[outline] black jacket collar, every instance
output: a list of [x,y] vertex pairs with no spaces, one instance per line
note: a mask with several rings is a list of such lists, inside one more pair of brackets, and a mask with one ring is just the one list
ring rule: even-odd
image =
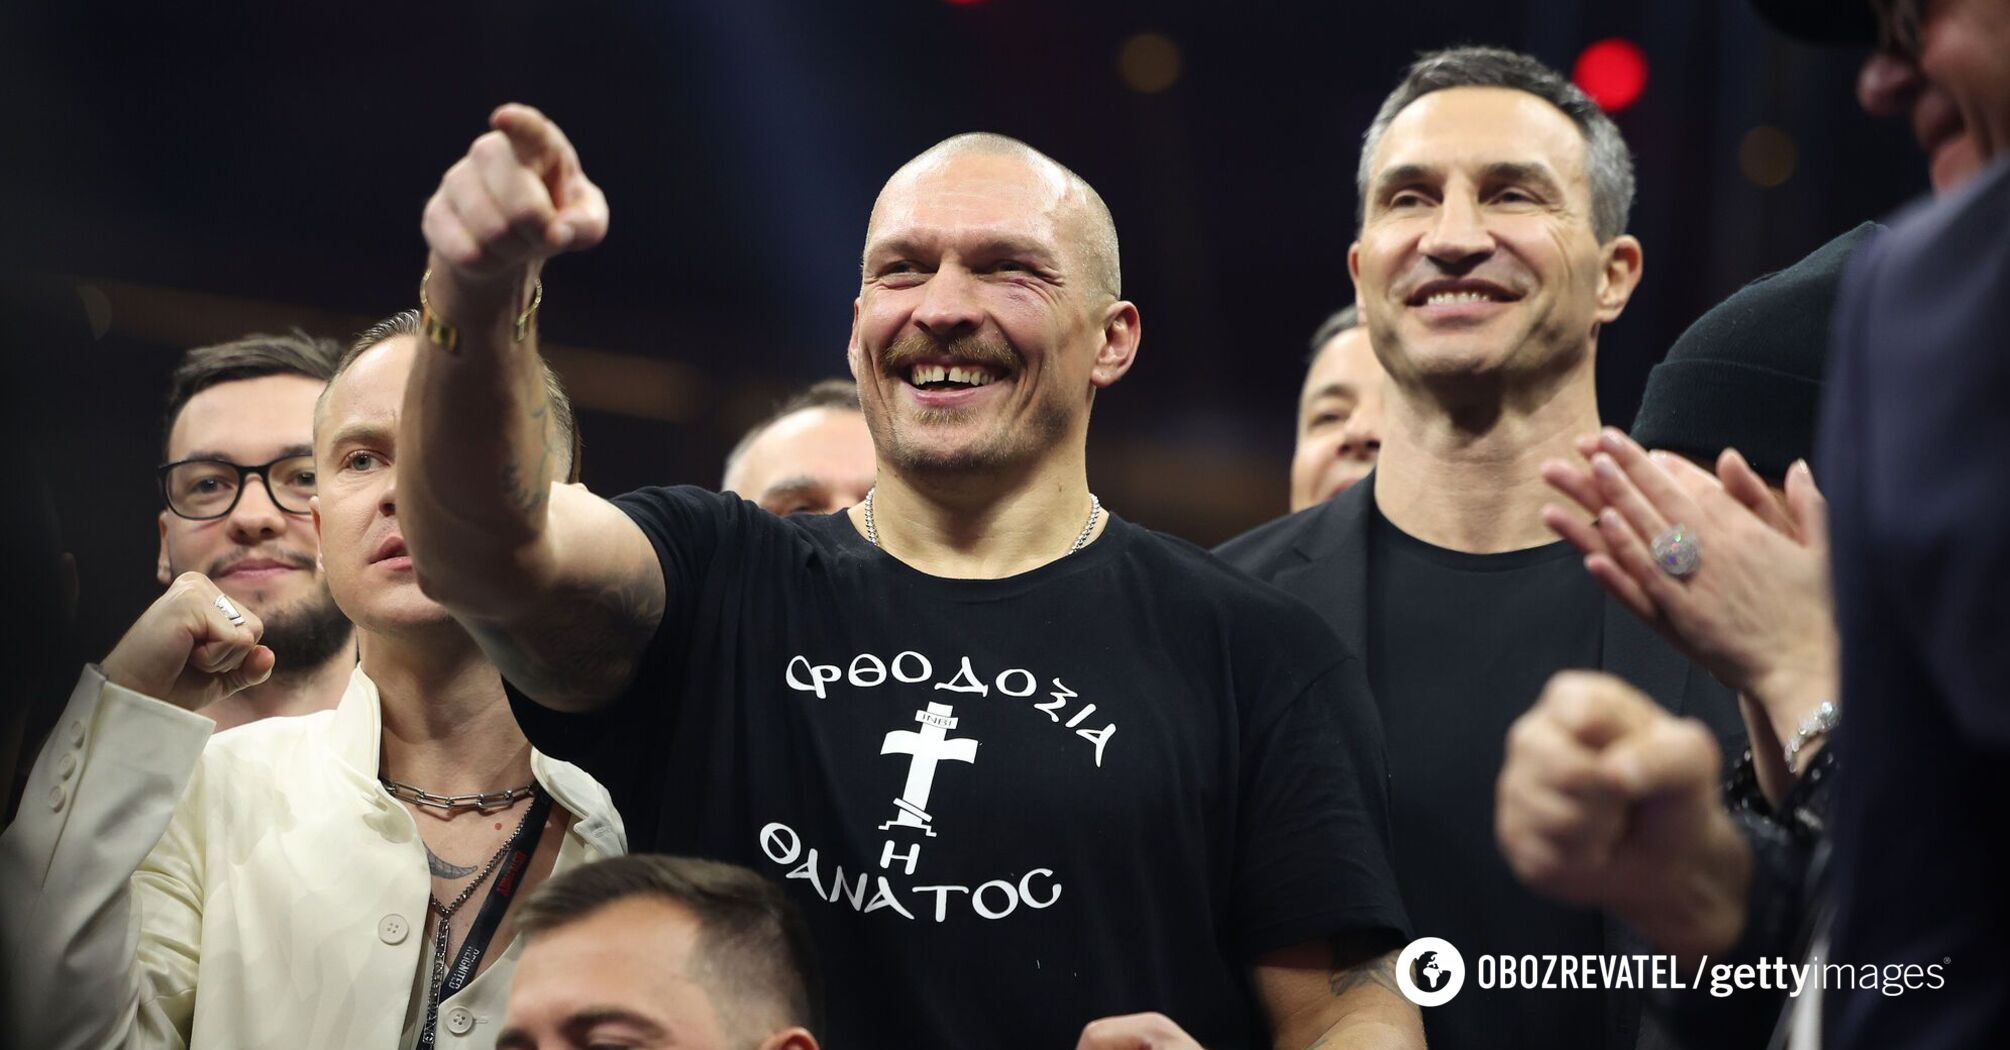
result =
[[[1294,594],[1328,594],[1320,610],[1352,651],[1365,657],[1367,552],[1377,511],[1372,500],[1376,475],[1372,474],[1311,513],[1291,543],[1299,563],[1280,569],[1273,582]],[[1601,668],[1633,683],[1676,714],[1682,714],[1690,663],[1609,594],[1604,599]]]

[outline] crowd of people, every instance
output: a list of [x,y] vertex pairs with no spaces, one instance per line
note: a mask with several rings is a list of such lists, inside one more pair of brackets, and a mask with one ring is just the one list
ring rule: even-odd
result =
[[[744,434],[714,489],[674,484],[607,498],[580,486],[581,428],[537,341],[547,262],[605,237],[609,205],[557,122],[526,105],[502,105],[426,202],[420,302],[342,343],[294,332],[190,350],[172,379],[160,469],[160,596],[77,682],[0,839],[1,1038],[18,1047],[1359,1047],[1978,1047],[2010,1033],[2010,974],[1987,815],[2003,799],[2010,570],[2010,360],[1995,345],[2010,320],[2010,3],[1994,0],[1757,3],[1786,32],[1876,45],[1860,84],[1866,109],[1914,114],[1939,196],[1848,232],[1699,317],[1654,370],[1631,433],[1603,425],[1594,392],[1599,341],[1645,276],[1647,247],[1627,232],[1635,172],[1619,128],[1571,82],[1524,54],[1464,46],[1420,56],[1364,131],[1350,302],[1311,335],[1287,514],[1209,552],[1125,519],[1089,491],[1085,452],[1093,402],[1132,367],[1142,340],[1109,207],[1081,176],[1022,141],[980,132],[946,139],[893,172],[870,208],[844,379],[811,385]],[[1870,985],[1479,987],[1451,957],[1870,966]]]

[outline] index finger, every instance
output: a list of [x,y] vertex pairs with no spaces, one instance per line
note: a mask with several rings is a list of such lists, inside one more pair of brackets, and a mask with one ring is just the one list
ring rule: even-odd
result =
[[578,168],[577,155],[572,145],[557,124],[534,107],[518,103],[507,103],[497,108],[491,115],[490,125],[507,137],[520,162],[539,174],[551,188],[556,188],[556,182]]
[[1601,450],[1610,456],[1633,486],[1667,522],[1695,524],[1699,517],[1697,504],[1662,468],[1649,459],[1645,450],[1617,428],[1608,428],[1601,436]]

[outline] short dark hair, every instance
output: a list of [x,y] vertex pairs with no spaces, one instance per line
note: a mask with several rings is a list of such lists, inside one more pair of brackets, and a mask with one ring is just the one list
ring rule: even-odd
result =
[[[583,444],[572,405],[556,373],[547,362],[540,358],[552,423],[568,452],[562,479],[568,483],[577,481],[580,475]],[[358,334],[338,357],[328,381],[332,389],[334,378],[347,371],[359,357],[371,349],[393,338],[404,336],[420,337],[422,333],[420,313],[415,309],[407,309],[376,322]],[[322,404],[317,403],[316,418],[318,424]]]
[[657,898],[685,908],[697,918],[701,931],[694,960],[699,978],[714,996],[714,1005],[724,1013],[735,1006],[719,999],[722,994],[773,1012],[775,1029],[798,1024],[814,1034],[822,1031],[822,995],[812,942],[800,912],[777,885],[745,867],[716,861],[665,855],[631,854],[595,861],[555,875],[524,900],[516,920],[518,931],[527,939],[583,919],[609,905],[632,898]]
[[729,477],[735,466],[753,444],[764,432],[782,419],[801,411],[819,408],[827,408],[862,412],[857,384],[850,379],[825,379],[795,393],[778,403],[776,407],[747,430],[726,457],[722,478]]
[[212,387],[226,383],[278,375],[299,375],[326,383],[332,379],[343,350],[333,339],[311,336],[296,328],[284,335],[252,334],[230,342],[187,350],[172,373],[162,426],[163,456],[179,414],[195,396]]
[[1593,233],[1602,244],[1624,232],[1636,188],[1632,160],[1622,134],[1604,111],[1573,83],[1530,56],[1500,48],[1467,46],[1422,53],[1382,104],[1366,133],[1357,171],[1358,221],[1364,219],[1373,155],[1388,127],[1408,105],[1433,92],[1464,87],[1494,87],[1521,91],[1548,102],[1571,119],[1586,140],[1586,175],[1591,189]]
[[1333,338],[1360,325],[1358,307],[1351,303],[1326,318],[1312,335],[1306,362],[1308,368],[1315,364],[1321,351]]

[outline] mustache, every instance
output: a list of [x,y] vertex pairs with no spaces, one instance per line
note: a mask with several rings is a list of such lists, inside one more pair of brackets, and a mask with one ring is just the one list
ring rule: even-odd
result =
[[989,367],[1006,375],[1021,371],[1022,360],[1019,354],[1001,339],[977,334],[964,335],[947,341],[939,340],[923,332],[910,332],[887,347],[880,355],[881,364],[886,371],[898,374],[917,362],[946,357]]
[[278,561],[293,568],[311,570],[315,568],[316,560],[314,556],[302,552],[280,548],[247,550],[218,560],[210,565],[206,574],[213,578],[226,572],[245,561],[258,560]]

